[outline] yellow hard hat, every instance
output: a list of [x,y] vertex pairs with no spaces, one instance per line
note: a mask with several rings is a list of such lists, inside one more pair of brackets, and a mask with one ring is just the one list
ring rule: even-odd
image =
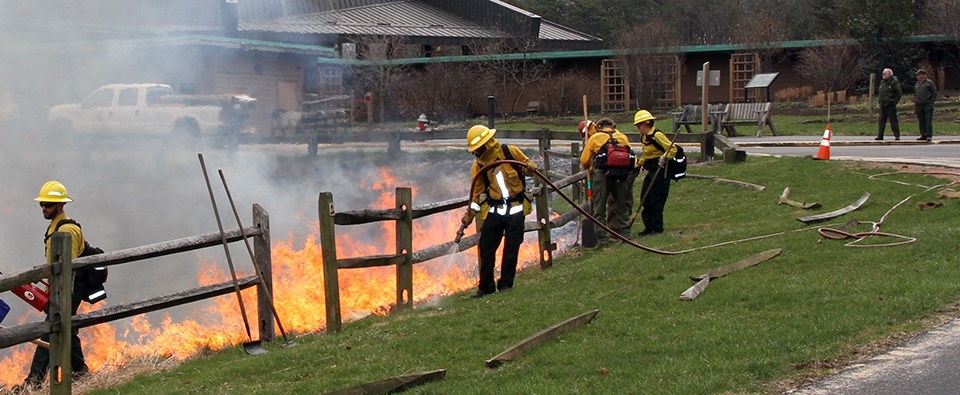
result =
[[467,137],[468,148],[471,153],[482,146],[493,137],[496,132],[496,129],[490,129],[482,125],[475,125],[468,130]]
[[68,196],[67,191],[64,185],[57,181],[47,181],[41,188],[38,197],[34,200],[41,202],[72,202],[73,200]]
[[656,119],[649,111],[645,110],[640,110],[635,113],[634,119],[634,124],[636,125],[647,121]]

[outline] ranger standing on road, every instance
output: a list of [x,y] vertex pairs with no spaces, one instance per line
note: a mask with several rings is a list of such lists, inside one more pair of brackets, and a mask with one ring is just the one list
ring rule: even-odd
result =
[[931,80],[927,79],[925,70],[919,69],[917,72],[917,80],[914,91],[915,110],[919,125],[919,140],[931,141],[933,134],[932,124],[933,118],[934,103],[937,98],[938,92]]
[[882,79],[879,84],[878,97],[880,107],[879,116],[878,134],[875,140],[883,140],[887,119],[890,119],[890,125],[896,141],[900,139],[900,132],[896,106],[902,95],[902,88],[898,79],[893,75],[893,71],[889,68],[885,68],[882,73]]

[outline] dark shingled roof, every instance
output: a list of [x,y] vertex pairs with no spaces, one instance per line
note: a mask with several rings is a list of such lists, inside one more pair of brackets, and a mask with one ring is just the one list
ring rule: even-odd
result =
[[[426,42],[432,39],[448,41],[454,39],[464,42],[474,39],[491,39],[500,37],[502,33],[495,28],[481,25],[477,22],[440,9],[418,0],[401,0],[388,2],[372,2],[366,5],[278,18],[269,20],[240,18],[239,31],[292,34],[351,35],[393,35],[404,36]],[[533,14],[525,13],[524,15],[539,20],[539,39],[543,48],[596,49],[602,47],[602,41],[598,38],[543,20]]]
[[491,38],[498,37],[492,29],[485,28],[465,19],[445,12],[418,1],[400,1],[389,3],[287,17],[268,21],[240,21],[239,28],[244,31],[260,31],[282,33],[307,34],[378,35],[398,35],[420,37],[448,37]]

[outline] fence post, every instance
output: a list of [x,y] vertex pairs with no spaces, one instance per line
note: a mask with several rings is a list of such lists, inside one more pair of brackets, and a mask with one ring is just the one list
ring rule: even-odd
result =
[[549,153],[548,153],[551,148],[551,135],[549,129],[543,129],[540,134],[538,143],[538,147],[543,158],[544,175],[549,175],[550,166],[549,159]]
[[542,188],[540,193],[536,195],[535,199],[536,203],[536,213],[538,225],[539,254],[540,268],[546,268],[552,266],[552,252],[557,246],[551,242],[550,223],[546,185],[538,179],[538,183]]
[[323,264],[326,319],[326,333],[336,333],[341,331],[342,325],[340,310],[337,253],[336,255],[336,244],[334,215],[335,213],[332,192],[321,192],[318,199],[319,227]]
[[[570,154],[572,159],[570,165],[571,174],[575,174],[580,171],[579,156],[579,142],[575,142],[570,145],[571,150]],[[581,202],[581,186],[582,182],[579,182],[573,185],[572,199],[576,202]]]
[[309,136],[307,146],[308,144],[308,158],[315,158],[318,156],[319,132],[319,128],[315,128]]
[[253,244],[255,262],[261,273],[263,282],[257,285],[259,330],[260,339],[264,341],[275,341],[275,336],[273,310],[270,303],[273,295],[271,248],[269,216],[267,211],[257,203],[252,206],[253,223],[262,233],[258,236],[254,237]]
[[[535,199],[536,207],[536,213],[538,225],[539,256],[540,268],[546,268],[552,266],[552,249],[556,248],[551,242],[550,226],[549,222],[548,197],[549,193],[546,183],[538,177],[535,181],[540,188],[540,193],[536,195]],[[539,148],[544,160],[544,170],[543,174],[549,177],[549,157],[548,152],[550,148],[550,134],[549,130],[544,129],[541,133],[539,140]]]
[[703,133],[700,141],[701,147],[701,160],[705,162],[708,161],[712,161],[715,153],[714,131],[708,131]]
[[50,326],[49,375],[51,394],[71,394],[71,381],[72,373],[71,357],[72,325],[72,292],[73,284],[72,257],[72,243],[70,234],[63,232],[55,232],[51,240],[51,258],[52,272],[49,283],[48,322]]
[[413,230],[412,207],[412,190],[408,187],[396,188],[396,208],[401,210],[401,218],[396,221],[396,253],[405,255],[402,263],[398,264],[396,268],[396,275],[397,281],[396,285],[397,299],[396,305],[398,309],[407,309],[413,306],[412,302],[413,298],[412,291],[413,264],[412,249]]
[[495,97],[491,95],[487,97],[488,105],[488,128],[493,129],[495,128]]
[[393,133],[389,133],[390,138],[389,140],[387,153],[390,158],[396,158],[400,156],[401,150],[401,142],[402,138],[399,132],[395,132]]

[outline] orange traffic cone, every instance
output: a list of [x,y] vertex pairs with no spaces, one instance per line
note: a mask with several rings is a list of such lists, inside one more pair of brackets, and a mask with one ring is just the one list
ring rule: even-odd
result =
[[828,124],[822,138],[818,153],[814,159],[821,160],[830,160],[830,140],[831,134],[830,125]]

